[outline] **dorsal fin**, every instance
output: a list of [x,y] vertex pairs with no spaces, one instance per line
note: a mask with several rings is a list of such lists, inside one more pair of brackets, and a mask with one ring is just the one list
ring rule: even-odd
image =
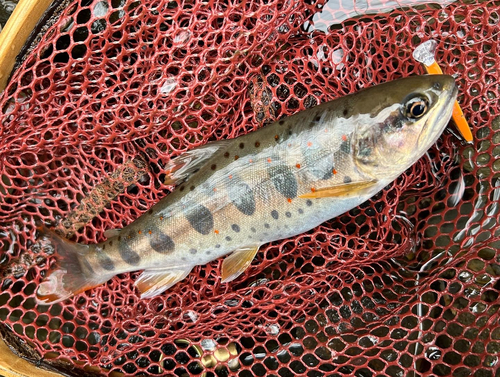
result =
[[220,140],[222,141],[211,142],[205,145],[193,149],[186,152],[171,160],[165,167],[165,172],[167,175],[165,179],[165,184],[170,185],[176,185],[185,180],[192,174],[201,169],[214,154],[223,148],[225,148],[230,144],[231,140]]

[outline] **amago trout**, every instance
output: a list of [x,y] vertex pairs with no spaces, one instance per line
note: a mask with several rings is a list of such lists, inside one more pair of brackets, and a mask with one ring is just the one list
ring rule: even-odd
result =
[[72,243],[46,230],[42,230],[42,240],[51,244],[57,253],[58,263],[38,289],[37,296],[40,303],[54,303],[101,284],[118,274],[138,270],[145,270],[135,283],[143,298],[148,298],[159,294],[186,277],[195,265],[201,265],[228,254],[222,265],[222,282],[229,282],[241,274],[250,264],[261,245],[302,233],[361,204],[394,180],[421,157],[439,137],[449,121],[457,91],[453,78],[445,75],[411,77],[375,86],[302,112],[235,139],[210,143],[187,152],[172,160],[168,168],[170,181],[178,183],[178,188],[138,219],[100,244],[88,245]]

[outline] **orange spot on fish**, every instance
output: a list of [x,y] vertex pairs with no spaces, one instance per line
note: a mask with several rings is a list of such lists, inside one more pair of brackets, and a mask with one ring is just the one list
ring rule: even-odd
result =
[[248,161],[251,163],[253,163],[253,160],[251,159]]
[[152,232],[150,229],[148,232],[151,236]]
[[345,141],[347,140],[347,136],[346,135],[342,135],[342,140]]
[[337,173],[336,169],[333,169],[332,173],[333,171],[333,174],[337,174]]
[[233,176],[231,175],[229,175],[229,179],[232,179]]
[[271,161],[271,158],[268,158],[267,161],[269,163],[271,163],[272,159]]
[[310,142],[307,142],[307,146],[310,147],[312,146],[312,142],[308,141]]
[[214,230],[214,232],[215,234],[219,234],[219,231],[218,230]]
[[298,162],[296,165],[296,168],[300,169],[301,166]]
[[214,193],[216,191],[218,190],[215,188],[213,188]]
[[313,187],[311,187],[311,192],[315,193],[314,192],[317,190]]
[[160,216],[160,220],[163,220],[165,218],[162,216]]
[[277,140],[279,139],[279,135],[275,135],[274,139],[275,137],[275,140]]
[[293,199],[289,198],[286,200],[290,203],[293,201],[291,200]]
[[138,234],[142,234],[142,231],[140,230],[139,229]]
[[325,129],[324,132],[327,133],[328,131],[328,129]]

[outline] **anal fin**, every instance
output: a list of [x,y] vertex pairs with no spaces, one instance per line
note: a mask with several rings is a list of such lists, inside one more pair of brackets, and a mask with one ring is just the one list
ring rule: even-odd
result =
[[232,251],[234,252],[224,259],[222,266],[221,278],[223,283],[229,282],[235,279],[249,267],[260,247],[260,243],[259,245],[253,245]]
[[145,270],[139,277],[134,284],[141,293],[141,299],[153,297],[160,294],[171,287],[178,282],[184,279],[189,274],[192,269],[192,265],[182,269],[156,270]]
[[362,195],[365,191],[369,189],[379,182],[376,180],[368,180],[370,181],[354,182],[345,184],[341,184],[330,187],[320,188],[305,194],[299,195],[300,198],[314,198],[331,197],[335,197],[357,195]]

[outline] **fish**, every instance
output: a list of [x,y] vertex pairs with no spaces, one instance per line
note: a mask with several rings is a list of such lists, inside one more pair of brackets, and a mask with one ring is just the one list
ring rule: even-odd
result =
[[247,269],[262,245],[301,234],[360,205],[383,189],[417,161],[438,139],[449,122],[458,90],[453,77],[445,75],[424,75],[404,78],[370,87],[287,117],[237,138],[211,142],[188,151],[171,160],[165,168],[168,182],[177,185],[173,191],[136,220],[120,230],[106,231],[107,241],[89,245],[72,242],[43,227],[39,231],[39,240],[53,248],[57,261],[36,290],[37,302],[44,304],[56,303],[104,283],[118,274],[143,270],[134,284],[143,299],[159,295],[187,276],[195,266],[202,265],[225,256],[221,269],[222,283],[231,282]]

